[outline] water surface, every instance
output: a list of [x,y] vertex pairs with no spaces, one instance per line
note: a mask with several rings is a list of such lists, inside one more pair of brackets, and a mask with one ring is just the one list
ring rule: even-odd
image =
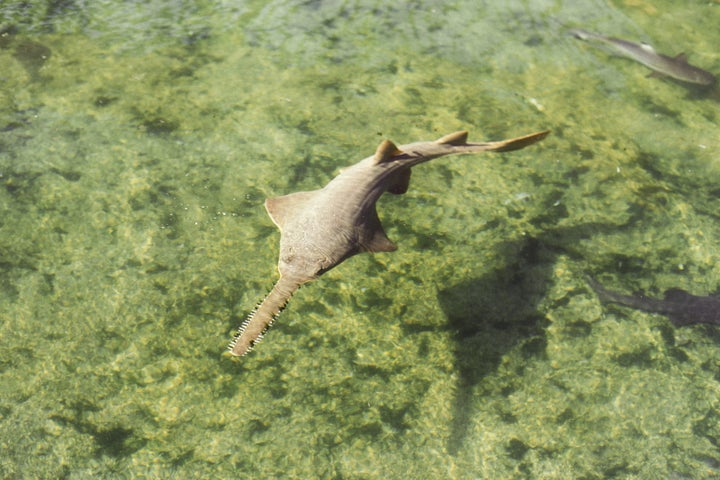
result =
[[[720,3],[706,2],[679,6],[668,2],[420,1],[412,2],[266,2],[94,2],[4,3],[0,8],[0,390],[0,477],[11,478],[713,478],[720,474],[719,333],[714,327],[673,328],[666,317],[602,305],[583,279],[585,271],[600,277],[609,288],[657,293],[674,286],[702,295],[720,286],[718,94],[647,76],[646,68],[574,40],[565,30],[573,26],[651,44],[668,55],[686,52],[692,64],[720,74]],[[433,139],[458,129],[469,129],[471,140],[496,140],[548,128],[554,133],[539,145],[507,154],[445,158],[416,168],[408,194],[380,199],[379,213],[398,252],[354,257],[298,293],[261,346],[237,363],[221,356],[232,333],[276,278],[277,232],[261,206],[266,197],[323,186],[339,169],[371,154],[384,137],[399,143]]]

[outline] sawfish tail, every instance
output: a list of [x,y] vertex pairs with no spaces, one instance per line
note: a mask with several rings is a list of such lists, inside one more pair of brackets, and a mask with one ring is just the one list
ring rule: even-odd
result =
[[515,138],[494,142],[485,142],[483,150],[499,152],[505,152],[522,149],[543,139],[551,132],[547,130],[545,131],[538,132]]
[[456,132],[445,136],[433,142],[447,147],[450,150],[442,153],[444,154],[458,154],[484,152],[488,151],[499,152],[506,152],[521,149],[538,142],[546,137],[550,133],[550,129],[518,137],[498,141],[490,142],[475,143],[467,142],[468,133],[465,131]]
[[233,356],[242,356],[248,353],[255,345],[261,341],[265,333],[302,283],[287,277],[281,276],[267,296],[246,319],[239,328],[228,348],[228,353]]

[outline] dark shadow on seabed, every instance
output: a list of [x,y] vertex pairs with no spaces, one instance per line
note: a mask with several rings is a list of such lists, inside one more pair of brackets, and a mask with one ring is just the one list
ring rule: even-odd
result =
[[538,304],[541,300],[552,271],[552,260],[543,250],[541,242],[531,238],[521,242],[510,242],[502,246],[503,254],[506,258],[506,266],[480,278],[470,280],[438,292],[439,301],[448,319],[448,328],[453,331],[456,344],[455,357],[455,366],[458,376],[451,434],[448,444],[448,451],[455,455],[461,447],[473,416],[472,401],[475,386],[487,375],[496,371],[504,354],[520,343],[523,357],[528,359],[544,353],[546,342],[543,334],[545,323],[543,315],[538,312]]
[[[546,317],[539,307],[545,296],[553,277],[553,269],[558,255],[566,255],[578,263],[581,270],[585,263],[583,252],[575,248],[581,240],[596,235],[630,227],[636,223],[636,216],[621,225],[591,223],[567,228],[549,228],[541,235],[499,245],[499,255],[503,255],[505,266],[489,274],[439,291],[438,299],[448,319],[448,328],[455,334],[455,367],[458,377],[451,432],[447,447],[450,454],[455,454],[461,449],[474,414],[472,406],[476,387],[486,375],[496,372],[504,355],[519,346],[522,357],[527,361],[544,356],[547,342],[545,337]],[[582,330],[588,329],[579,318],[572,328]],[[501,394],[510,395],[514,389],[512,385],[505,385]],[[514,449],[510,443],[507,448]]]

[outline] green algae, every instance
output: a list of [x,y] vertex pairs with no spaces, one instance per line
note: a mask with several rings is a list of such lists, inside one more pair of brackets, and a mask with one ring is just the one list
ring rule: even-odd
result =
[[[646,78],[643,68],[575,43],[547,16],[605,32],[618,21],[623,32],[640,31],[696,46],[705,68],[713,69],[711,29],[682,30],[664,13],[605,8],[590,15],[576,12],[579,7],[508,1],[480,12],[476,6],[419,2],[407,11],[394,5],[327,2],[249,4],[240,12],[220,3],[171,8],[154,1],[129,14],[109,1],[86,8],[35,8],[33,16],[3,18],[17,27],[0,45],[5,85],[0,92],[0,360],[0,474],[4,478],[569,478],[712,478],[718,474],[718,334],[710,327],[673,328],[665,317],[601,305],[582,277],[588,271],[621,288],[661,291],[674,285],[702,295],[718,287],[717,98],[666,81]],[[236,363],[220,356],[233,331],[274,280],[278,235],[261,206],[265,197],[322,186],[341,167],[369,155],[384,137],[400,143],[428,140],[465,127],[473,140],[498,139],[551,127],[554,134],[538,146],[507,154],[451,158],[417,167],[409,193],[380,199],[379,212],[397,253],[355,257],[299,292],[259,348]],[[674,8],[687,23],[703,25],[715,10]]]

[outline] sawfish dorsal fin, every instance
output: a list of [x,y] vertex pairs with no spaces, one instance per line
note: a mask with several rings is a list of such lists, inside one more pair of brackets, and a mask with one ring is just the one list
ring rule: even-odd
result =
[[687,56],[684,52],[679,54],[674,57],[674,60],[681,62],[685,64],[688,64]]
[[459,131],[444,136],[434,142],[434,143],[438,144],[453,145],[457,146],[466,144],[468,136],[468,131]]
[[266,199],[265,204],[266,209],[272,220],[281,231],[285,223],[287,218],[291,218],[295,213],[299,213],[306,209],[309,202],[317,195],[317,191],[305,191],[303,192],[298,192],[282,196]]
[[395,144],[389,140],[386,139],[378,146],[374,155],[373,158],[374,159],[373,164],[377,165],[389,161],[394,156],[402,154],[403,152],[399,150]]

